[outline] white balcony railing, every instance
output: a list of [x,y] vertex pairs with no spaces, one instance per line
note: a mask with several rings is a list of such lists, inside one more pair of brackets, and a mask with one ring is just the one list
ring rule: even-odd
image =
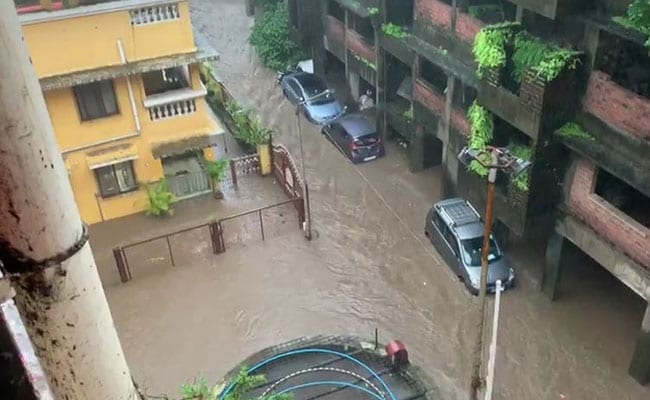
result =
[[180,19],[180,16],[178,4],[167,4],[165,5],[161,5],[141,8],[130,11],[131,21],[131,25],[136,26],[144,25]]
[[196,102],[194,98],[190,100],[179,101],[149,108],[149,116],[152,121],[156,121],[170,118],[180,116],[191,114],[197,112]]
[[183,88],[149,96],[144,101],[144,106],[149,110],[149,116],[152,121],[157,121],[190,114],[197,112],[197,106],[196,101],[207,94],[207,90],[204,88],[197,90],[190,88]]

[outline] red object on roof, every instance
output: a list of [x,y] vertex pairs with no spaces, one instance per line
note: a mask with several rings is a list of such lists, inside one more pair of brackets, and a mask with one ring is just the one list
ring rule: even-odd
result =
[[58,2],[54,2],[50,8],[46,8],[39,4],[28,6],[21,7],[17,9],[17,12],[20,16],[20,14],[24,14],[42,11],[47,11],[60,10],[64,8],[62,3],[64,2],[60,1]]
[[396,365],[404,365],[409,364],[408,352],[405,345],[399,340],[393,340],[386,345],[386,351],[390,358],[391,356],[391,361]]

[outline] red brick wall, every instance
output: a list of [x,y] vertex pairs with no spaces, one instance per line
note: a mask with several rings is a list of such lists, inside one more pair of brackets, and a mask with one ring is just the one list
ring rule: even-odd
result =
[[459,13],[457,17],[456,26],[456,31],[459,38],[464,41],[472,44],[476,35],[481,29],[484,25],[484,23],[473,17],[467,14],[463,13]]
[[610,76],[601,71],[593,71],[590,78],[587,92],[583,106],[586,111],[596,116],[603,121],[632,135],[645,140],[650,140],[650,100],[627,90],[611,80]]
[[341,43],[344,43],[345,31],[344,24],[340,21],[332,16],[327,15],[326,18],[326,34],[328,38],[333,39]]
[[[445,116],[444,115],[446,104],[446,100],[445,96],[432,89],[424,82],[419,79],[416,79],[414,89],[413,98],[427,108],[435,115],[439,117]],[[460,132],[465,135],[469,135],[470,129],[470,124],[466,117],[465,113],[461,110],[455,108],[452,110],[451,121],[451,125]]]
[[376,55],[374,46],[369,45],[362,37],[360,34],[352,30],[348,29],[346,35],[347,33],[347,44],[349,49],[356,54],[361,57],[373,63],[376,63]]
[[424,19],[429,21],[433,24],[448,30],[451,29],[451,6],[448,5],[437,0],[416,0],[415,8],[416,12],[416,19]]
[[629,256],[650,269],[650,229],[644,227],[620,211],[593,192],[597,175],[597,167],[593,162],[582,159],[576,162],[576,168],[569,192],[568,205],[570,211],[589,225],[600,234]]

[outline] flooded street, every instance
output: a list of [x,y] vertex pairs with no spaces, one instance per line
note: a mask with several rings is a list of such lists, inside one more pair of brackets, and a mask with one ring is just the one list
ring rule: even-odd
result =
[[[176,394],[181,382],[203,373],[213,381],[250,354],[262,348],[303,335],[326,334],[353,334],[370,337],[377,327],[382,341],[399,337],[408,347],[412,361],[425,368],[437,383],[443,399],[465,399],[470,369],[470,352],[473,335],[472,298],[423,236],[424,216],[433,203],[440,199],[440,168],[409,174],[404,150],[389,143],[387,158],[355,167],[321,136],[318,129],[303,120],[304,147],[316,240],[307,243],[296,230],[267,241],[232,249],[217,257],[209,256],[189,265],[142,277],[128,284],[107,287],[107,294],[133,375],[152,394]],[[642,301],[588,260],[577,256],[565,275],[561,299],[552,304],[539,290],[544,246],[514,244],[511,251],[519,281],[518,288],[503,295],[495,399],[650,399],[650,388],[639,386],[626,372],[644,309]],[[215,68],[234,96],[247,106],[255,108],[264,122],[278,131],[275,141],[287,145],[299,162],[299,147],[293,111],[275,83],[275,73],[258,65],[247,43],[251,21],[241,0],[192,0],[192,18],[196,27],[222,55]]]

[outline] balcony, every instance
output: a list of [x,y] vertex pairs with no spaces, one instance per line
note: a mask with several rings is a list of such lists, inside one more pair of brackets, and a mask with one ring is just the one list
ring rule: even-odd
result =
[[581,7],[585,7],[586,6],[583,1],[569,0],[508,0],[513,3],[524,8],[551,19],[555,19],[561,16],[565,16],[571,13]]
[[[413,100],[421,105],[430,113],[439,118],[444,118],[446,105],[446,100],[445,96],[435,89],[429,84],[421,79],[416,79],[413,92]],[[469,136],[470,132],[470,125],[463,110],[453,107],[451,112],[450,121],[450,126],[464,136]]]
[[325,48],[341,60],[345,60],[345,27],[343,22],[331,15],[326,15],[324,18],[325,35],[324,40]]
[[[637,194],[636,197],[640,197],[636,205],[636,210],[625,205],[615,198],[610,197],[613,187],[603,187],[601,181],[605,178],[594,163],[586,160],[578,160],[574,166],[574,171],[566,205],[569,212],[589,226],[601,236],[620,250],[650,271],[650,234],[648,214],[647,206],[648,198]],[[627,207],[625,212],[619,207]],[[614,204],[619,202],[619,206]]]
[[471,46],[476,35],[484,25],[484,23],[466,13],[458,12],[455,26],[452,31],[452,6],[444,1],[438,0],[416,0],[415,5],[415,13],[414,34],[418,37],[436,47],[444,49],[464,64],[474,66],[474,58],[471,51]]
[[[196,53],[197,49],[195,43],[189,13],[189,4],[187,0],[165,1],[141,0],[117,0],[90,5],[20,14],[19,19],[22,25],[29,51],[39,78],[44,78],[68,74],[74,72],[94,70],[100,68],[183,54]],[[58,54],[67,54],[59,58]]]
[[593,71],[589,80],[587,92],[584,103],[584,110],[595,116],[621,133],[646,142],[650,142],[650,121],[648,117],[650,113],[650,99],[635,93],[621,86],[612,80],[610,76],[601,71]]

